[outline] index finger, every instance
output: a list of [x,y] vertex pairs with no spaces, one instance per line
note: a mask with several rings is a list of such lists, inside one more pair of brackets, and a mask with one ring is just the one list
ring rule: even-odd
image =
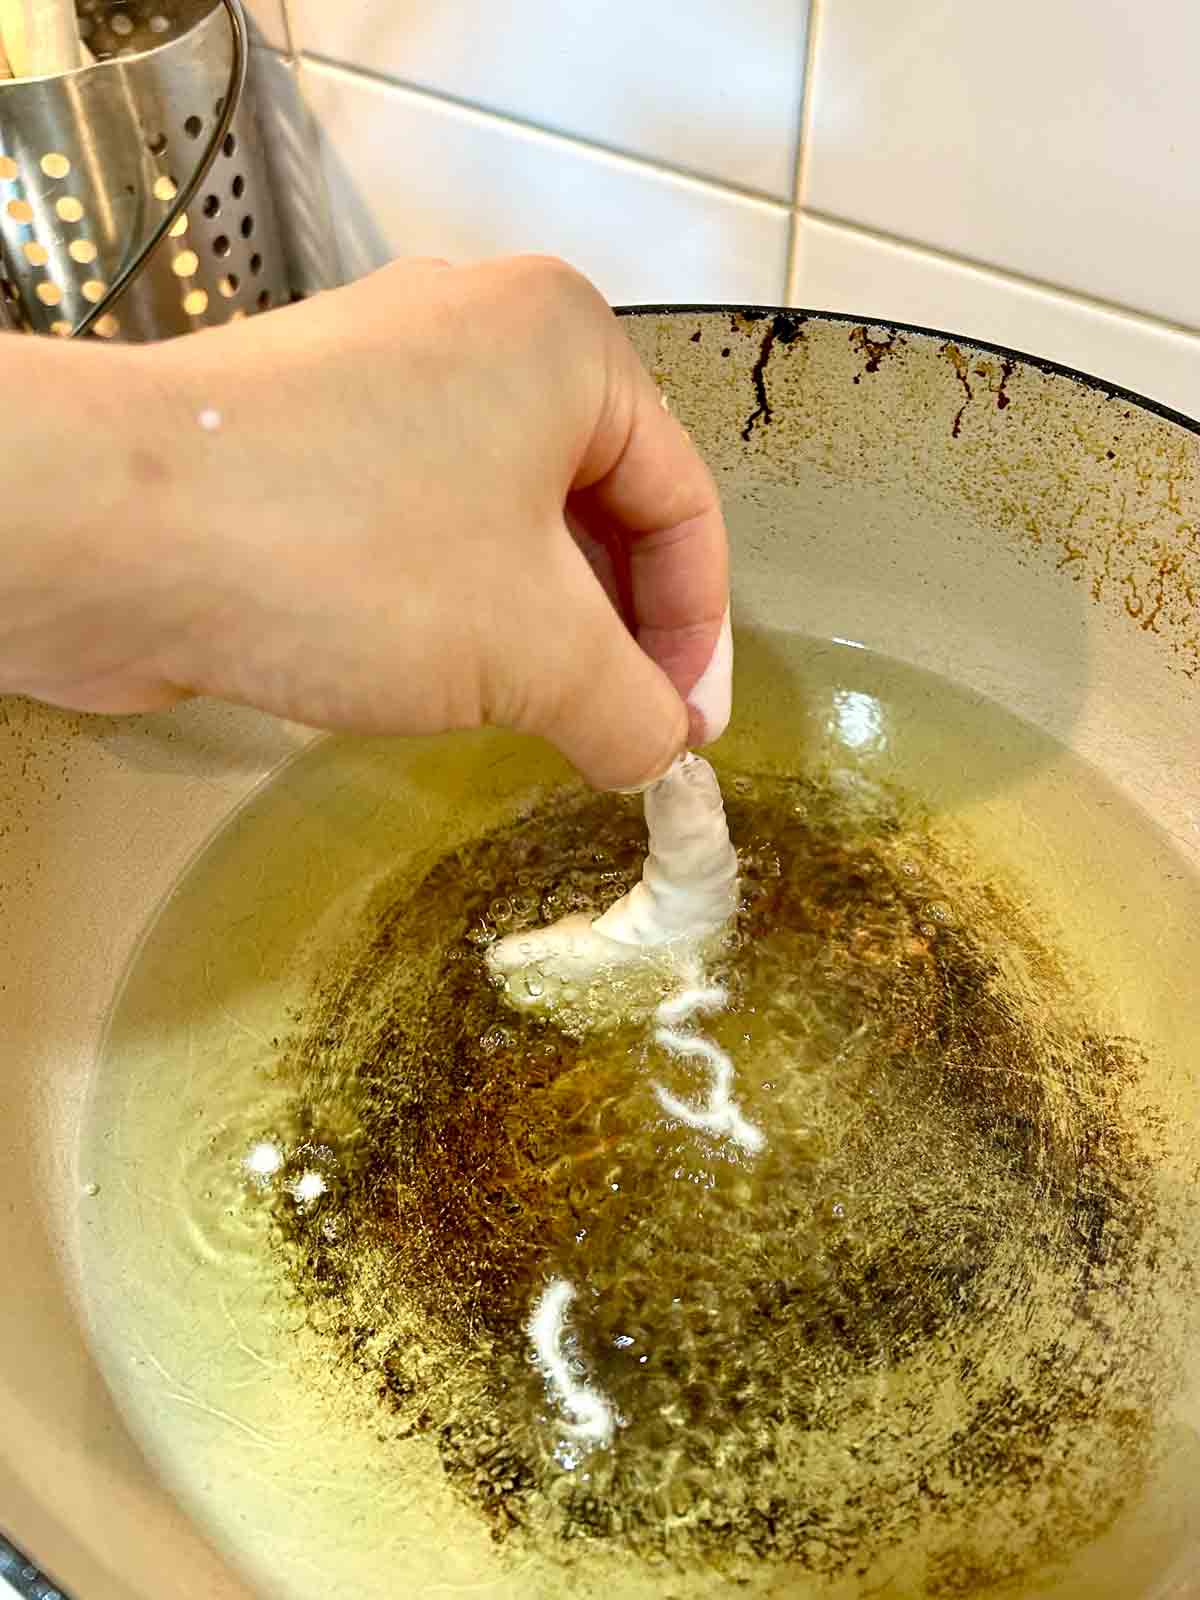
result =
[[608,405],[576,478],[570,510],[588,533],[608,546],[624,613],[644,651],[660,666],[688,705],[691,743],[702,744],[720,736],[729,718],[732,662],[729,622],[728,541],[719,495],[711,473],[680,424],[665,410],[659,391],[622,334],[618,336],[624,349],[610,365]]

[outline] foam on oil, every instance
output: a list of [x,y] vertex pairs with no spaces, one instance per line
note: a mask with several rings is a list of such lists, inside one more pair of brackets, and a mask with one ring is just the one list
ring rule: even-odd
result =
[[[553,760],[501,735],[418,745],[332,741],[307,754],[233,819],[179,886],[142,947],[117,1006],[84,1131],[85,1253],[97,1351],[138,1435],[193,1511],[269,1596],[482,1592],[509,1595],[785,1593],[800,1596],[982,1594],[1008,1581],[1025,1593],[1127,1597],[1170,1551],[1167,1524],[1133,1550],[1124,1532],[1171,1441],[1176,1359],[1190,1312],[1175,1273],[1195,1243],[1173,1119],[1196,1118],[1200,894],[1171,845],[1098,777],[1034,731],[945,683],[858,650],[778,636],[742,641],[735,728],[718,749],[746,890],[737,936],[718,961],[730,1006],[704,1026],[735,1066],[739,1108],[766,1137],[757,1153],[666,1115],[657,1088],[695,1100],[694,1071],[637,1026],[595,1037],[511,1016],[482,977],[481,945],[502,931],[614,899],[638,868],[637,808],[577,794]],[[578,1449],[529,1339],[540,1298],[556,1281],[573,1285],[554,1334],[569,1382],[595,1381],[617,1420],[610,1447]]]

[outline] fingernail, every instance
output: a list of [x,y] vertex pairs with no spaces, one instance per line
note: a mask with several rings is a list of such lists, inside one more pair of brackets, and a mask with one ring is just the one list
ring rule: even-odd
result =
[[688,695],[686,705],[700,727],[693,743],[705,744],[716,740],[726,729],[731,715],[733,651],[730,612],[727,606],[712,656]]

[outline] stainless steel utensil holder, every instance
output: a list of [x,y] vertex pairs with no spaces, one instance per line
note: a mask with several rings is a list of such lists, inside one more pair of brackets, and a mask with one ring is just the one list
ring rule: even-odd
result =
[[[3,275],[2,307],[11,327],[69,337],[82,329],[101,337],[145,342],[240,318],[294,297],[254,103],[252,80],[244,76],[245,33],[232,30],[227,0],[137,0],[104,14],[84,0],[80,20],[89,43],[120,53],[59,77],[0,82],[0,259]],[[226,116],[240,59],[243,82]],[[209,155],[212,161],[190,200],[187,195]],[[174,213],[168,232],[154,248],[146,247]],[[132,275],[120,295],[113,293],[132,268]]]

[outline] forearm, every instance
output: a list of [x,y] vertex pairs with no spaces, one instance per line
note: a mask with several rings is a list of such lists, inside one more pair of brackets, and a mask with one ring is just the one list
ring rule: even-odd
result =
[[76,344],[0,334],[0,368],[11,403],[6,415],[7,479],[0,503],[0,692],[20,692],[85,705],[89,696],[72,696],[71,690],[109,673],[120,654],[118,612],[146,600],[156,587],[154,522],[180,450],[155,400],[154,352],[143,348]]
[[[149,711],[191,692],[219,696],[320,726],[365,732],[424,734],[492,721],[548,737],[597,785],[630,786],[664,771],[690,734],[686,697],[708,668],[728,601],[725,534],[714,483],[596,290],[560,262],[518,257],[456,269],[406,262],[297,306],[156,345],[123,347],[0,336],[8,392],[24,397],[9,425],[10,488],[0,508],[0,692],[22,692],[85,711]],[[695,717],[694,740],[720,733],[709,713]],[[628,600],[628,628],[610,597]]]

